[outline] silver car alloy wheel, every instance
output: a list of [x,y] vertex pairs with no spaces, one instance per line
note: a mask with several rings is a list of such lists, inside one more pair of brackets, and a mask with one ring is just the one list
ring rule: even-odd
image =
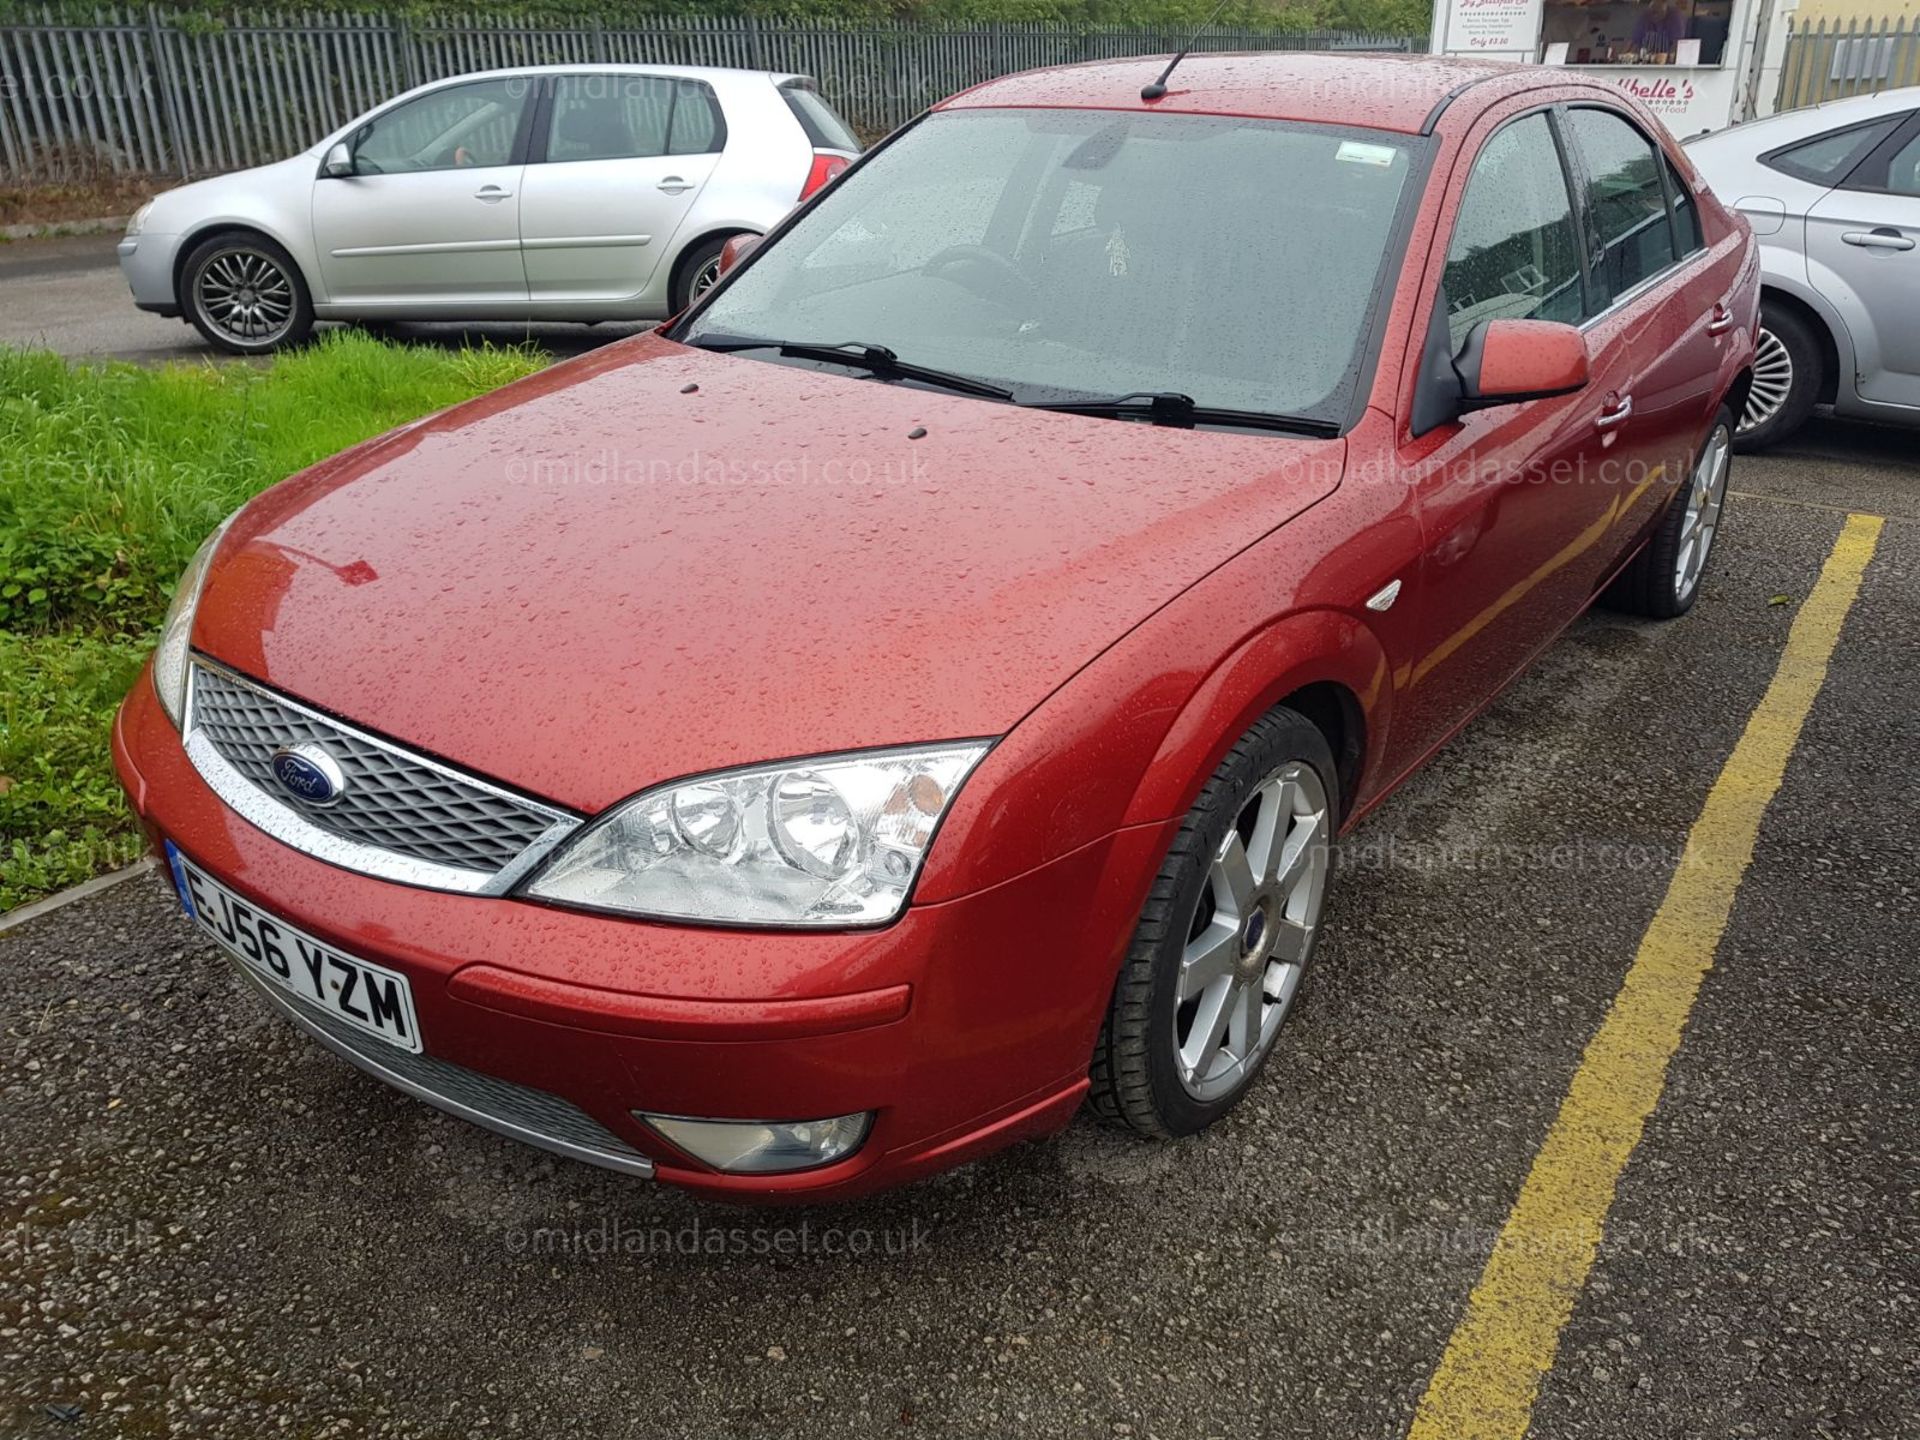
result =
[[717,282],[720,272],[720,258],[716,256],[700,267],[693,277],[689,299],[698,300]]
[[1675,563],[1675,596],[1684,599],[1698,583],[1718,527],[1728,484],[1731,438],[1724,425],[1716,425],[1699,460],[1687,497]]
[[1330,818],[1325,786],[1311,765],[1293,760],[1275,771],[1254,790],[1212,860],[1187,932],[1173,1017],[1176,1070],[1186,1091],[1199,1102],[1215,1101],[1243,1084],[1271,1045],[1295,996],[1319,922],[1330,865]]
[[291,330],[295,308],[293,282],[276,260],[259,249],[240,246],[218,253],[202,267],[195,281],[194,298],[199,310],[211,326],[232,339],[247,346],[270,345]]
[[1739,431],[1744,434],[1766,423],[1778,414],[1790,396],[1794,380],[1794,366],[1790,352],[1777,335],[1763,327],[1758,333],[1750,386],[1745,407],[1739,421]]

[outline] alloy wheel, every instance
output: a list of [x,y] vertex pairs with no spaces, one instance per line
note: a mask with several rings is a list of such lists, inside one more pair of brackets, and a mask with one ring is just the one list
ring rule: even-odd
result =
[[275,260],[259,250],[243,247],[219,252],[201,268],[195,282],[195,302],[210,325],[235,341],[250,347],[268,345],[283,337],[292,328],[295,312],[295,298],[292,280]]
[[1312,766],[1293,760],[1256,787],[1212,859],[1186,935],[1173,1019],[1176,1070],[1187,1093],[1201,1102],[1219,1099],[1246,1081],[1272,1043],[1296,993],[1319,924],[1330,865],[1330,817],[1325,787]]
[[696,300],[703,296],[718,280],[720,272],[720,262],[717,256],[700,267],[693,278],[690,294],[691,299]]
[[1739,431],[1745,434],[1766,423],[1779,413],[1790,396],[1795,377],[1792,357],[1785,343],[1772,331],[1763,327],[1758,333],[1750,386],[1745,407],[1739,422]]
[[1728,482],[1731,438],[1723,424],[1716,426],[1698,463],[1687,497],[1675,563],[1674,583],[1676,597],[1686,598],[1698,583],[1719,524]]

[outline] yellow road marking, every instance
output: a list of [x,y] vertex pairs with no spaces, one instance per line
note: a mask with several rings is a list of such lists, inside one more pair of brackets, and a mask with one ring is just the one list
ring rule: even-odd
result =
[[1775,674],[1705,802],[1675,874],[1620,990],[1589,1046],[1416,1412],[1408,1440],[1518,1440],[1526,1434],[1541,1379],[1552,1364],[1562,1328],[1588,1275],[1617,1182],[1662,1091],[1667,1068],[1728,919],[1738,885],[1752,857],[1759,826],[1818,691],[1883,526],[1879,517],[1850,515],[1811,593],[1795,619]]

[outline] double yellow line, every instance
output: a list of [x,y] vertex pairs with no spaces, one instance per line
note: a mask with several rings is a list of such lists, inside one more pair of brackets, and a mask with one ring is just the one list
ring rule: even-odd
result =
[[1794,621],[1777,670],[1688,836],[1685,852],[1618,994],[1589,1046],[1416,1412],[1408,1440],[1518,1440],[1526,1434],[1540,1383],[1553,1362],[1560,1335],[1588,1275],[1617,1184],[1663,1089],[1667,1069],[1728,920],[1735,895],[1753,854],[1760,823],[1819,690],[1883,525],[1878,516],[1849,515],[1811,594]]

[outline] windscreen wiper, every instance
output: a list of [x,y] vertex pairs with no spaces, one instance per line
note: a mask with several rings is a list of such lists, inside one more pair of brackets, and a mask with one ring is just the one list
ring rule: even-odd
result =
[[1107,396],[1090,396],[1043,402],[1024,402],[1028,408],[1100,417],[1135,418],[1159,425],[1181,428],[1213,426],[1279,430],[1328,437],[1338,436],[1340,428],[1336,422],[1301,416],[1200,405],[1190,396],[1177,392],[1136,392]]
[[902,361],[894,351],[883,345],[859,342],[833,343],[777,340],[757,337],[717,334],[701,336],[683,343],[723,353],[770,349],[785,357],[837,363],[867,370],[876,375],[912,381],[964,394],[1005,401],[1014,399],[1011,391],[977,378]]

